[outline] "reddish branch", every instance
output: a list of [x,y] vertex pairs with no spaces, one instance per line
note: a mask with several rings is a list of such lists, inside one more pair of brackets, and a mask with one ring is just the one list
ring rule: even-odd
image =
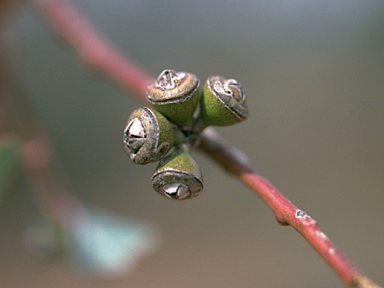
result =
[[199,148],[213,159],[229,173],[239,178],[245,184],[260,196],[273,212],[278,222],[282,225],[290,225],[306,239],[309,243],[339,276],[348,287],[379,287],[358,271],[346,258],[341,252],[320,229],[315,220],[302,210],[299,209],[280,192],[266,179],[258,174],[252,166],[247,157],[239,150],[229,145],[213,130],[207,129],[202,136]]
[[[203,134],[199,148],[230,173],[238,178],[260,196],[272,210],[278,222],[283,225],[290,225],[306,239],[309,243],[339,276],[348,287],[379,287],[354,267],[339,250],[319,228],[315,220],[294,205],[273,186],[268,180],[257,174],[245,155],[240,151],[226,143],[211,129],[207,129]],[[78,14],[72,6],[65,0],[30,0],[43,14],[50,26],[70,44],[81,58],[85,62],[114,80],[125,88],[132,92],[144,102],[146,102],[145,93],[148,83],[152,82],[152,78],[113,48],[100,38],[82,16]]]
[[152,77],[148,76],[143,70],[132,63],[132,61],[128,61],[115,49],[99,36],[84,18],[70,5],[66,1],[58,0],[53,1],[47,0],[31,0],[32,3],[36,5],[43,14],[51,27],[68,43],[73,47],[81,59],[83,61],[92,68],[101,72],[127,89],[134,92],[134,96],[141,98],[143,101],[142,95],[145,95],[146,88],[152,81]]

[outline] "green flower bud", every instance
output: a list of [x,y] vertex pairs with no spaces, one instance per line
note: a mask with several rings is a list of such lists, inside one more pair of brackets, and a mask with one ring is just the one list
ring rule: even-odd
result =
[[226,79],[220,76],[211,76],[206,80],[200,103],[200,112],[198,122],[198,126],[202,129],[208,126],[227,126],[235,124],[246,119],[248,115],[248,109],[246,103],[246,96],[241,85],[234,79]]
[[147,98],[154,108],[166,117],[184,130],[188,130],[191,126],[193,122],[193,117],[199,101],[199,79],[193,74],[185,72],[177,72],[173,70],[164,70],[153,84],[148,87],[147,92]]
[[125,148],[132,161],[138,164],[146,164],[160,160],[178,141],[177,134],[172,124],[161,114],[147,107],[142,107],[134,110],[128,119],[126,127],[124,131],[124,140]]
[[197,164],[190,155],[188,150],[185,145],[183,145],[161,160],[157,169],[152,177],[152,183],[155,191],[168,198],[177,200],[190,199],[198,196],[203,188],[203,182],[200,170]]

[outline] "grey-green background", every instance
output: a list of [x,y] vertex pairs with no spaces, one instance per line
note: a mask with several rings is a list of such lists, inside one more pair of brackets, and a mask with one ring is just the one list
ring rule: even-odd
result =
[[[249,120],[239,125],[218,130],[225,138],[248,154],[258,171],[272,181],[287,197],[317,220],[326,233],[355,264],[379,283],[384,284],[384,9],[384,1],[218,1],[81,0],[73,2],[107,39],[154,76],[167,67],[193,72],[203,79],[212,74],[237,78],[247,91],[250,114]],[[28,257],[18,244],[23,229],[37,217],[29,194],[24,190],[7,196],[1,210],[0,277],[2,287],[176,287],[344,287],[334,273],[293,229],[279,226],[268,208],[256,195],[200,154],[194,154],[204,172],[205,184],[204,194],[192,201],[173,202],[159,196],[152,190],[150,179],[155,165],[137,166],[130,162],[123,149],[122,134],[126,119],[132,110],[141,104],[120,88],[98,74],[88,71],[66,46],[47,29],[39,14],[30,7],[24,7],[18,15],[15,28],[16,47],[12,63],[18,83],[34,104],[48,131],[62,168],[64,181],[86,202],[125,216],[144,219],[157,225],[163,231],[163,241],[159,250],[143,260],[133,273],[113,281],[88,278],[75,273],[63,263],[37,262]]]

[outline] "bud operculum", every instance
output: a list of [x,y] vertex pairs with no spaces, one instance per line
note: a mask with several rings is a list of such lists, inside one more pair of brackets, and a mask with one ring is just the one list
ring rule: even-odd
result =
[[176,133],[171,123],[163,116],[161,114],[146,107],[142,107],[134,110],[128,120],[128,123],[124,132],[124,141],[126,150],[132,161],[138,164],[144,164],[160,160],[170,149],[177,141]]
[[154,83],[147,88],[147,98],[154,108],[170,120],[183,129],[188,129],[192,124],[193,116],[199,101],[199,79],[193,74],[185,72],[179,72],[167,69],[162,72]]
[[177,149],[160,161],[158,168],[152,177],[152,183],[155,190],[162,195],[172,199],[182,200],[185,199],[190,199],[198,196],[203,188],[203,182],[200,170],[197,164],[190,155],[188,149],[187,150],[184,144],[178,149]]
[[219,76],[212,76],[207,79],[204,86],[203,93],[200,104],[200,113],[199,117],[200,125],[204,127],[211,126],[226,126],[235,124],[246,119],[248,115],[248,109],[246,103],[246,96],[240,83],[239,83],[234,79],[229,79]]

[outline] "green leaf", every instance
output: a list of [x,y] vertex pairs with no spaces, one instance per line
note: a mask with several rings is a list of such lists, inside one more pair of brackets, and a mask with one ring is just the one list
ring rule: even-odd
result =
[[15,179],[17,174],[20,169],[20,158],[19,147],[20,147],[19,143],[15,137],[10,136],[0,138],[0,203],[3,198],[5,194]]
[[67,227],[66,236],[67,238],[65,242],[73,264],[81,270],[91,273],[96,273],[101,276],[108,277],[113,277],[129,272],[136,266],[143,256],[156,249],[159,243],[159,231],[149,223],[136,219],[123,218],[100,209],[87,207],[86,209],[76,214],[76,219]]

